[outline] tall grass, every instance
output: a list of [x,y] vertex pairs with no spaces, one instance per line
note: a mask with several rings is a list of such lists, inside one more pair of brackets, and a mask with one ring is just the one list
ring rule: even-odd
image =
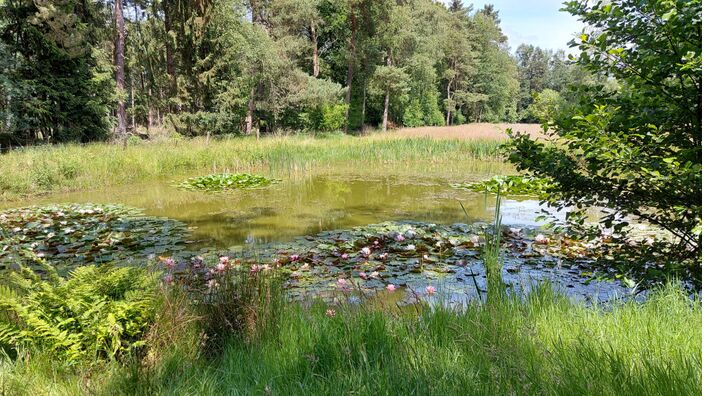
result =
[[35,147],[11,152],[0,156],[0,197],[6,200],[15,199],[21,196],[58,191],[93,189],[108,186],[168,177],[199,171],[254,171],[258,169],[299,167],[311,164],[327,164],[335,162],[364,162],[395,163],[425,161],[436,162],[447,162],[471,159],[499,158],[500,141],[488,140],[444,140],[425,138],[406,138],[376,135],[363,137],[341,135],[324,138],[297,136],[274,137],[258,140],[246,138],[228,138],[207,142],[203,139],[171,140],[139,144],[126,147],[104,143]]
[[554,293],[547,287],[539,288],[524,300],[508,296],[496,304],[475,304],[462,311],[441,307],[422,310],[420,314],[398,311],[392,312],[366,307],[338,307],[334,317],[325,311],[331,307],[318,302],[311,309],[292,304],[280,310],[275,332],[253,340],[237,338],[228,341],[224,354],[214,359],[197,358],[180,346],[199,341],[186,338],[170,346],[155,364],[121,367],[108,363],[89,372],[83,369],[73,371],[44,359],[41,354],[12,363],[5,360],[0,364],[0,388],[11,394],[75,394],[81,392],[101,394],[204,394],[276,394],[285,395],[342,394],[522,394],[693,395],[701,393],[701,303],[690,299],[677,287],[670,286],[656,292],[644,303],[627,302],[605,309],[575,304]]

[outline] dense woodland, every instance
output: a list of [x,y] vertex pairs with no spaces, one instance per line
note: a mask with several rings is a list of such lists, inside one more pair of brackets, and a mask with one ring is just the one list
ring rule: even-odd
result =
[[218,134],[255,134],[279,131],[357,131],[367,126],[385,129],[395,126],[449,125],[469,122],[536,121],[552,107],[565,103],[569,82],[584,81],[588,76],[569,63],[563,51],[554,52],[523,44],[513,54],[500,25],[500,15],[490,4],[476,10],[456,0],[448,6],[432,0],[128,0],[122,2],[62,0],[8,0],[1,5],[0,135],[5,146],[42,142],[91,141],[148,132],[150,128],[164,126],[187,136]]

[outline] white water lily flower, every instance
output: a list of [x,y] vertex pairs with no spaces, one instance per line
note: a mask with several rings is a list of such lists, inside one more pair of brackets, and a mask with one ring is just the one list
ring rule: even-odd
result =
[[410,251],[412,251],[416,249],[416,246],[412,244],[405,246],[405,250]]
[[542,234],[537,234],[534,240],[534,242],[537,244],[548,244],[550,240]]

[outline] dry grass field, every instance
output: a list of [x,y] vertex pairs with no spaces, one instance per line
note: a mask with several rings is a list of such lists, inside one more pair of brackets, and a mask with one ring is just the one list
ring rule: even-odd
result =
[[393,131],[394,134],[407,137],[425,137],[459,139],[466,139],[470,140],[477,139],[497,139],[502,140],[507,138],[505,131],[510,128],[514,131],[526,132],[535,137],[542,137],[542,127],[538,124],[504,123],[476,123],[453,126],[426,127],[410,128],[403,128]]

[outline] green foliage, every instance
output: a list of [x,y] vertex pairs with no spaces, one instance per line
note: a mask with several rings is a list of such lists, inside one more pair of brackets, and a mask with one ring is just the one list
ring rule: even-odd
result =
[[550,186],[548,179],[532,177],[518,176],[495,176],[491,179],[477,182],[454,184],[450,185],[454,188],[466,189],[471,191],[513,196],[518,195],[539,196],[543,196],[547,191]]
[[227,174],[214,174],[187,179],[178,185],[180,188],[194,191],[217,192],[238,189],[261,188],[277,182],[279,180],[267,178],[263,176],[246,174]]
[[[320,394],[460,394],[475,395],[498,394],[556,394],[693,395],[701,391],[701,326],[701,304],[673,286],[651,294],[644,303],[617,303],[606,308],[576,304],[543,287],[524,299],[508,299],[503,304],[487,305],[471,304],[461,311],[441,305],[391,314],[369,306],[330,306],[318,303],[309,308],[292,304],[282,307],[278,324],[282,331],[252,342],[238,339],[229,340],[225,353],[214,359],[199,359],[183,351],[179,344],[192,345],[195,341],[188,336],[164,346],[163,358],[145,367],[131,365],[122,369],[109,365],[99,370],[70,371],[40,353],[17,361],[0,360],[0,371],[4,373],[3,385],[10,394],[33,395],[52,392],[68,394],[212,394],[225,393]],[[393,302],[377,301],[381,308],[393,308]]]
[[528,106],[527,111],[529,115],[543,124],[547,124],[557,119],[565,106],[564,100],[558,92],[550,89],[545,89],[535,95],[532,103]]
[[555,122],[548,133],[552,142],[535,141],[524,135],[513,135],[509,159],[519,168],[550,180],[548,203],[558,207],[572,207],[568,221],[573,230],[593,235],[601,232],[585,225],[585,209],[593,206],[610,208],[600,218],[601,226],[621,231],[628,226],[629,216],[662,227],[674,236],[675,244],[656,246],[639,254],[639,258],[630,260],[631,264],[649,267],[652,262],[689,268],[693,274],[700,273],[702,239],[698,228],[701,223],[701,29],[691,27],[701,21],[701,3],[697,1],[648,1],[620,0],[607,3],[569,2],[565,8],[595,29],[584,32],[574,45],[583,50],[576,60],[583,68],[614,80],[619,84],[615,91],[598,85],[583,86],[579,101],[572,117],[562,117]]
[[5,273],[0,290],[0,346],[19,352],[25,349],[46,351],[59,360],[70,362],[90,362],[96,359],[107,359],[124,358],[144,346],[142,338],[154,319],[155,311],[154,297],[156,281],[145,270],[138,268],[118,268],[106,265],[100,267],[86,266],[73,270],[68,278],[61,278],[53,267],[37,258],[43,272],[42,277],[22,266],[18,272]]

